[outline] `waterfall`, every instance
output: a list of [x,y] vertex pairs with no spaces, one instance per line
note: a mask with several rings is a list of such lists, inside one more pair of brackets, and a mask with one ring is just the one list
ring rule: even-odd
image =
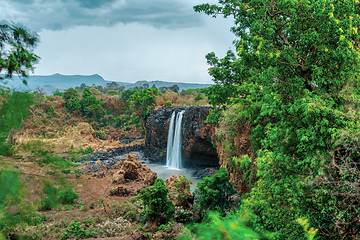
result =
[[169,132],[168,137],[172,138],[171,135],[173,135],[173,139],[169,140],[168,138],[168,143],[167,150],[172,149],[167,154],[167,166],[172,168],[179,169],[181,168],[181,158],[182,160],[181,153],[181,127],[184,110],[178,113],[177,113],[176,117],[175,134],[172,133],[173,129],[173,125],[172,120],[173,122],[173,116],[175,116],[175,114],[173,113],[169,128]]
[[174,125],[175,115],[175,111],[174,111],[171,116],[171,119],[168,132],[167,148],[167,152],[166,163],[168,167],[170,165],[170,161],[172,154],[172,150],[174,134]]

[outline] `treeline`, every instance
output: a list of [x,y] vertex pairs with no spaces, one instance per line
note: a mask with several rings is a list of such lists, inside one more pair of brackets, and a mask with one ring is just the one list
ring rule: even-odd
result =
[[[125,86],[120,84],[116,82],[110,82],[112,83],[108,83],[104,86],[102,85],[94,86],[96,85],[90,86],[89,86],[84,83],[82,83],[79,87],[75,87],[75,89],[82,90],[86,88],[94,88],[98,90],[102,93],[104,94],[106,93],[111,95],[118,94],[122,93],[125,89]],[[149,88],[153,88],[159,89],[160,93],[164,93],[168,90],[175,92],[179,92],[179,88],[176,84],[168,87],[163,87],[157,88],[154,84],[150,87],[150,85],[145,83],[139,86],[134,86],[134,87],[127,89],[133,91],[138,91]]]

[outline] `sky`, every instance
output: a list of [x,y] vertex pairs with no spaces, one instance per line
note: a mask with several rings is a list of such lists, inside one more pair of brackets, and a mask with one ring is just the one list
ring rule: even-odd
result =
[[42,59],[35,67],[34,75],[49,75],[57,73],[68,75],[87,75],[98,74],[108,81],[134,82],[142,80],[154,81],[158,80],[171,82],[212,83],[212,79],[208,74],[205,55],[210,52],[214,52],[220,57],[224,57],[227,51],[233,48],[232,42],[236,37],[229,31],[233,23],[233,19],[214,18],[193,11],[193,6],[202,3],[217,3],[214,0],[92,0],[0,0],[0,11],[4,20],[16,23],[20,23],[28,29],[37,33],[40,41],[34,52]]

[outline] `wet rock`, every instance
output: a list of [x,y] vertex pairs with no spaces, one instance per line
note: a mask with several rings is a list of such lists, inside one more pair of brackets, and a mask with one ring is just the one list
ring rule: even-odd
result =
[[199,106],[195,107],[189,107],[167,108],[154,111],[152,113],[149,117],[146,125],[145,156],[150,160],[165,163],[166,161],[167,142],[169,125],[172,112],[179,112],[185,109],[182,122],[182,130],[181,134],[182,138],[183,164],[184,167],[200,166],[219,166],[219,161],[216,150],[213,144],[212,134],[215,127],[212,125],[206,124],[205,121],[211,108],[212,107]]
[[194,177],[202,179],[204,177],[210,177],[216,173],[219,168],[207,168],[203,169],[200,169],[195,171],[193,174]]

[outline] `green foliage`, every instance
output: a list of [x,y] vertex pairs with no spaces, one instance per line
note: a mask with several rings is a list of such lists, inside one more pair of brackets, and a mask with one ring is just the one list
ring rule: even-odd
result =
[[136,219],[136,213],[133,211],[129,211],[125,213],[124,218],[130,221],[131,222],[135,221]]
[[204,95],[203,97],[202,93],[198,93],[194,99],[195,101],[199,101],[204,99]]
[[[8,234],[16,225],[20,224],[24,224],[28,225],[33,226],[39,225],[45,221],[45,217],[37,212],[32,205],[25,206],[21,204],[21,200],[19,197],[19,193],[21,189],[20,181],[17,172],[9,171],[0,171],[0,235],[1,239],[5,238]],[[12,213],[8,212],[5,206],[11,207],[14,204],[18,204],[17,211]]]
[[54,113],[54,107],[52,106],[50,106],[47,110],[46,112],[49,114]]
[[32,94],[19,92],[11,92],[0,89],[0,101],[2,101],[0,112],[0,155],[11,155],[11,144],[7,142],[7,138],[9,133],[11,129],[18,129],[21,125],[22,121],[29,115],[28,108],[29,106],[34,103],[34,97]]
[[62,97],[64,93],[62,92],[55,91],[53,95],[56,96]]
[[303,228],[303,230],[304,230],[308,240],[310,240],[314,239],[315,236],[318,230],[319,229],[314,229],[312,226],[309,230],[309,226],[308,219],[301,218],[297,218],[299,219],[296,219],[296,222],[300,224]]
[[[185,206],[187,203],[188,197],[190,193],[190,185],[193,183],[184,176],[180,176],[179,179],[179,181],[176,181],[173,185],[175,188],[177,203],[181,206]],[[184,192],[183,193],[183,188],[186,191]],[[186,194],[187,193],[189,194]]]
[[11,171],[4,171],[0,170],[0,211],[2,211],[5,203],[8,198],[13,198],[17,196],[18,194],[19,184],[18,173]]
[[[249,240],[254,239],[254,240],[261,239],[263,240],[268,239],[273,239],[271,234],[267,234],[261,233],[256,232],[247,226],[247,221],[248,223],[250,217],[249,214],[239,215],[241,214],[230,214],[224,218],[220,216],[219,212],[211,212],[207,215],[209,216],[209,221],[195,225],[196,239],[205,239],[221,240],[226,239],[232,240],[243,239]],[[179,238],[181,240],[186,240],[195,239],[191,236],[187,235]]]
[[43,189],[45,193],[46,193],[48,197],[41,199],[40,204],[40,210],[50,210],[57,206],[58,205],[57,202],[58,202],[57,198],[58,190],[48,182],[44,182],[44,187]]
[[221,212],[222,213],[233,208],[235,203],[230,197],[235,193],[234,184],[230,183],[229,173],[227,172],[225,168],[220,168],[217,173],[210,177],[205,177],[197,184],[197,188],[194,193],[197,206],[198,206],[202,214],[206,211],[212,210]]
[[103,198],[99,198],[98,201],[98,206],[99,208],[104,207],[105,209],[104,200]]
[[194,9],[216,17],[219,12],[226,17],[231,16],[235,17],[235,26],[231,29],[238,38],[235,42],[236,54],[230,52],[222,59],[218,59],[213,52],[207,55],[208,63],[212,66],[209,70],[216,84],[207,94],[211,104],[229,106],[240,103],[243,108],[239,114],[251,125],[251,134],[250,138],[255,155],[253,160],[257,165],[257,181],[243,202],[244,208],[250,208],[262,222],[253,223],[251,227],[258,232],[276,230],[275,239],[304,239],[303,231],[295,220],[301,217],[309,219],[310,225],[319,227],[319,239],[352,239],[357,237],[360,224],[357,220],[359,211],[355,206],[360,200],[360,195],[355,186],[360,176],[358,165],[359,147],[359,71],[360,64],[358,44],[360,37],[357,28],[360,22],[358,2],[350,0],[340,1],[292,1],[282,0],[273,2],[255,1],[219,1],[219,5],[201,4]]
[[112,96],[119,94],[119,91],[117,90],[108,90],[108,92],[107,93]]
[[166,101],[165,103],[166,107],[170,107],[172,104],[172,102],[170,101]]
[[218,123],[219,120],[221,115],[221,110],[218,108],[211,108],[209,111],[209,115],[207,116],[206,123],[213,124],[214,124]]
[[159,90],[161,93],[164,93],[168,90],[170,90],[176,93],[180,92],[179,91],[179,87],[177,85],[173,85],[169,87],[160,87]]
[[80,101],[81,110],[84,114],[86,116],[95,120],[96,122],[99,118],[100,119],[104,112],[101,101],[96,99],[96,97],[92,95],[89,88],[85,88],[83,93],[82,98]]
[[63,231],[63,235],[61,237],[62,240],[69,239],[82,239],[91,237],[94,233],[95,232],[84,230],[84,226],[82,225],[78,222],[73,222]]
[[90,147],[85,148],[83,151],[84,154],[89,154],[93,152],[94,151],[92,147],[88,146]]
[[141,200],[145,209],[146,219],[152,221],[158,221],[161,225],[161,223],[165,223],[172,219],[174,215],[175,211],[175,207],[171,201],[167,198],[168,190],[165,185],[163,180],[158,178],[155,182],[154,186],[143,189],[140,191],[138,196]]
[[[9,24],[3,21],[0,25],[0,72],[5,70],[5,78],[11,78],[14,73],[22,76],[20,77],[27,77],[28,72],[33,70],[33,65],[37,63],[40,58],[32,52],[34,48],[38,42],[38,38],[37,34],[29,32],[22,27],[17,26],[14,24]],[[23,78],[23,83],[26,84],[25,78]],[[0,76],[0,80],[4,79]]]
[[106,136],[105,132],[99,130],[98,132],[96,129],[95,133],[97,138],[104,140],[106,140]]
[[77,91],[75,89],[71,88],[70,88],[64,92],[63,95],[62,95],[66,102],[65,105],[66,108],[71,112],[75,111],[80,109],[80,102]]
[[96,208],[95,207],[95,202],[93,201],[89,203],[89,207],[92,209]]
[[[12,237],[16,237],[12,234],[14,233],[14,229],[18,226],[38,226],[46,222],[46,217],[33,209],[31,205],[28,207],[21,207],[21,210],[11,214],[10,213],[6,211],[2,213],[2,217],[0,219],[0,238],[3,239],[12,239]],[[20,233],[20,237],[18,234],[17,238],[23,239]]]
[[75,199],[79,198],[79,195],[73,191],[71,187],[70,187],[63,191],[61,191],[59,192],[59,196],[58,198],[61,203],[66,204],[73,204]]
[[151,88],[147,88],[139,91],[136,91],[131,94],[126,102],[129,106],[129,112],[136,113],[139,118],[144,121],[146,121],[147,117],[149,116],[155,105],[155,98],[156,96],[162,94],[156,89]]
[[72,168],[75,166],[68,160],[67,159],[54,155],[51,154],[46,151],[40,150],[36,151],[33,151],[38,158],[37,162],[40,164],[49,164],[52,168],[57,169],[62,168]]

